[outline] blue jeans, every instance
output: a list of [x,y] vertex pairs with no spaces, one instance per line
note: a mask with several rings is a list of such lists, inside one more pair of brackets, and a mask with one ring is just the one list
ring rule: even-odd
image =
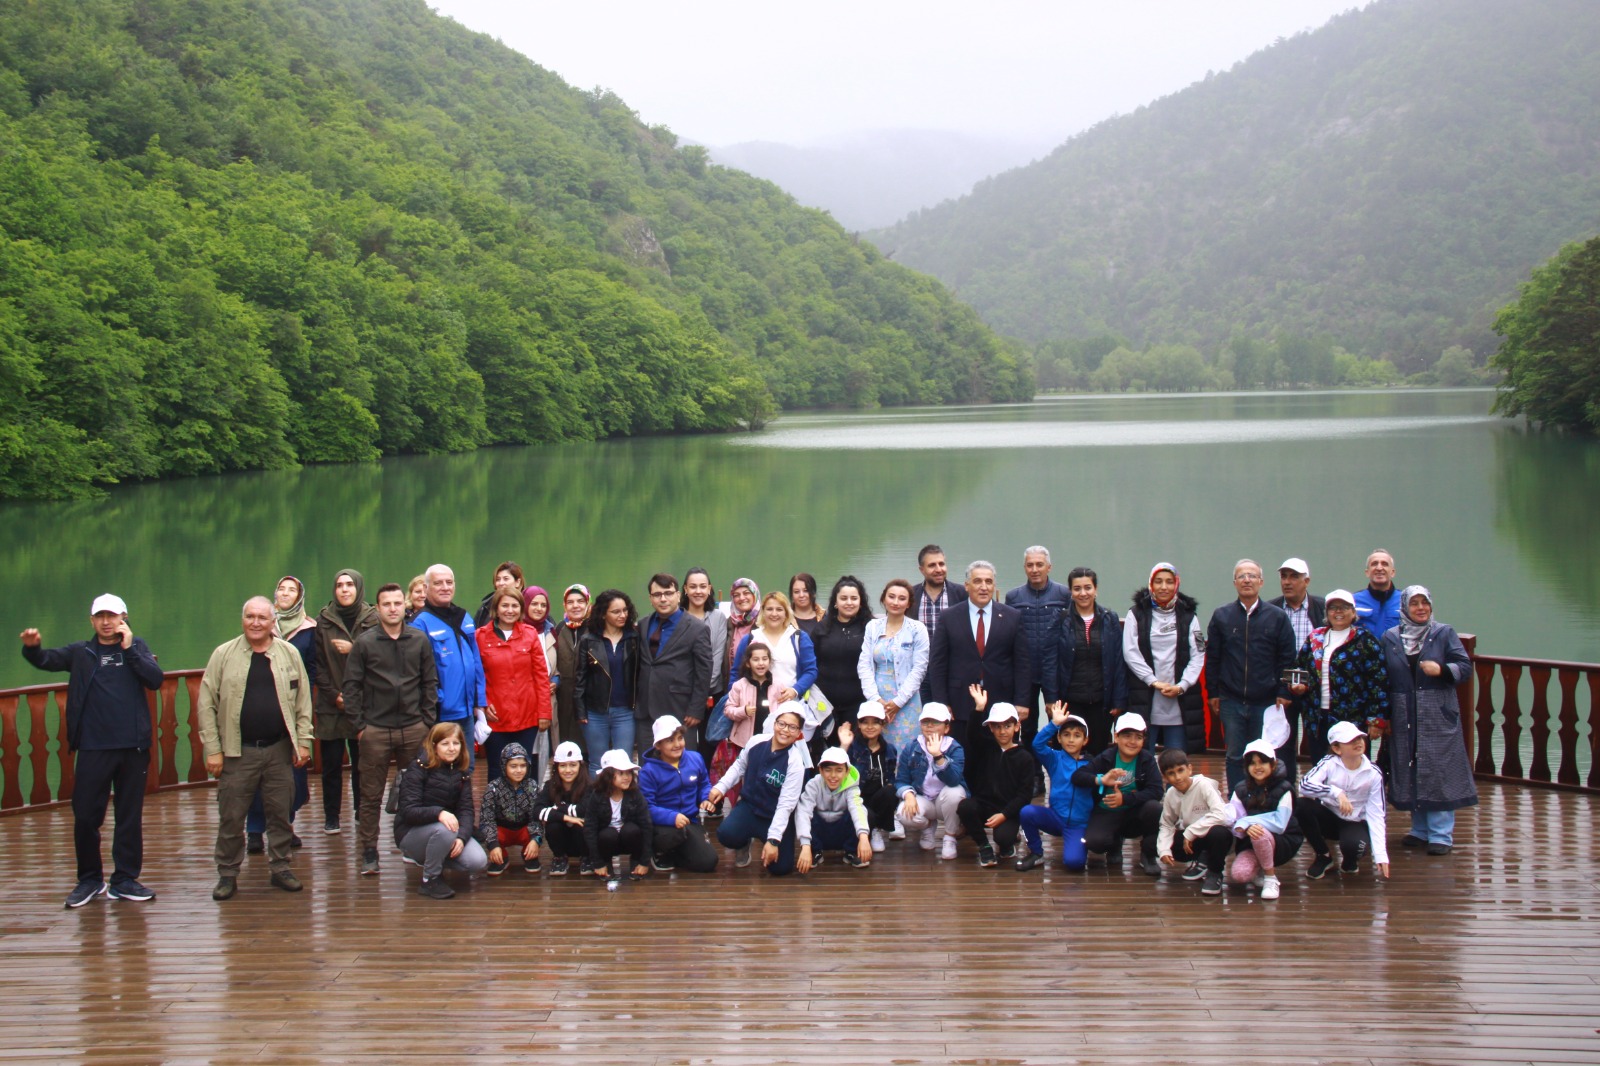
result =
[[1087,864],[1087,850],[1084,840],[1084,826],[1065,823],[1053,809],[1041,805],[1031,804],[1023,807],[1020,818],[1022,831],[1031,854],[1043,855],[1041,831],[1062,838],[1062,863],[1067,869],[1078,871],[1085,869]]
[[1176,725],[1152,725],[1150,728],[1155,744],[1164,749],[1187,750],[1187,736],[1186,729],[1181,723]]
[[[748,802],[741,801],[735,805],[719,826],[717,834],[718,840],[724,847],[735,849],[748,845],[764,844],[771,820],[771,814],[761,815]],[[797,842],[792,816],[781,839],[778,858],[767,870],[776,877],[791,874],[795,867]],[[758,856],[760,848],[754,848]]]
[[599,774],[602,755],[608,750],[619,749],[632,755],[635,733],[635,712],[631,708],[613,707],[602,714],[591,711],[582,726],[586,742],[591,774]]
[[1455,820],[1455,811],[1417,811],[1411,812],[1411,834],[1433,844],[1453,845],[1453,831]]
[[538,757],[536,751],[540,730],[536,726],[520,731],[492,732],[483,744],[489,780],[502,775],[501,755],[504,748],[514,742],[522,745],[528,753],[528,780],[536,784],[540,781]]
[[1264,715],[1269,704],[1248,705],[1238,700],[1222,698],[1220,702],[1220,711],[1223,724],[1226,746],[1225,768],[1228,793],[1230,797],[1234,789],[1243,778],[1243,756],[1245,747],[1253,741],[1261,738],[1264,727]]

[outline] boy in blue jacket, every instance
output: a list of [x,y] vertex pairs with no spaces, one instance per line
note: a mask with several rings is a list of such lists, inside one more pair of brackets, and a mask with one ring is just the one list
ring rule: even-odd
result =
[[[1069,870],[1082,871],[1087,863],[1085,832],[1094,800],[1093,790],[1074,785],[1072,774],[1090,764],[1086,749],[1090,727],[1083,718],[1066,712],[1060,702],[1050,705],[1053,728],[1040,729],[1034,738],[1033,749],[1049,779],[1049,806],[1029,805],[1021,811],[1021,824],[1028,851],[1015,865],[1020,872],[1032,871],[1043,863],[1041,831],[1062,838],[1062,865]],[[1057,738],[1060,749],[1050,746],[1052,737]]]
[[675,716],[663,715],[652,723],[654,747],[643,756],[639,784],[648,804],[653,830],[652,864],[657,871],[680,869],[707,874],[716,868],[718,853],[706,837],[700,823],[700,808],[709,795],[711,784],[704,761],[697,752],[686,750],[685,729]]
[[968,794],[964,775],[965,753],[961,745],[948,735],[952,716],[947,706],[936,701],[924,704],[920,717],[922,735],[905,744],[897,760],[896,791],[902,802],[900,819],[907,828],[921,830],[920,845],[925,850],[932,850],[937,844],[936,835],[940,826],[944,829],[940,859],[953,860],[957,854],[957,835],[960,829],[959,804]]

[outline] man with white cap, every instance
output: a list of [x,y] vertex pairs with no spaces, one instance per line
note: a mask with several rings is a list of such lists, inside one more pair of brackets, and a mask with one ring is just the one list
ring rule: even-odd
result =
[[659,871],[682,869],[699,873],[711,872],[717,866],[718,856],[700,825],[700,808],[710,794],[711,782],[705,763],[699,753],[688,749],[685,728],[675,716],[665,715],[652,722],[653,747],[644,754],[639,777],[640,787],[648,804],[653,829],[652,866]]
[[[1294,633],[1296,653],[1303,648],[1312,631],[1325,626],[1326,607],[1325,598],[1309,594],[1310,576],[1308,563],[1300,557],[1290,557],[1281,564],[1279,570],[1281,595],[1268,601],[1287,612]],[[1297,697],[1284,709],[1290,730],[1289,738],[1277,751],[1292,778],[1296,774],[1300,732],[1299,723],[1307,708],[1308,701],[1303,697]]]
[[[982,867],[998,866],[995,845],[999,848],[999,858],[1014,859],[1021,825],[1021,812],[1035,794],[1035,779],[1039,772],[1039,764],[1030,750],[1019,743],[1020,724],[1016,706],[1006,702],[997,702],[988,711],[984,724],[994,739],[997,749],[973,755],[989,762],[986,773],[972,776],[971,794],[959,802],[958,816],[972,839],[978,843],[978,864]],[[979,690],[974,692],[975,706],[981,711],[987,704],[987,696]],[[994,846],[989,842],[992,830]]]
[[[72,805],[78,882],[64,903],[67,908],[79,908],[102,893],[116,899],[147,901],[156,895],[137,880],[142,870],[142,813],[152,737],[146,690],[159,690],[165,676],[143,640],[134,636],[127,622],[127,607],[121,598],[109,593],[97,597],[90,606],[94,637],[57,648],[43,649],[40,631],[32,627],[20,633],[23,658],[41,670],[69,673],[65,711],[67,748],[75,754]],[[116,804],[112,851],[114,870],[109,885],[103,876],[101,830],[113,794]]]

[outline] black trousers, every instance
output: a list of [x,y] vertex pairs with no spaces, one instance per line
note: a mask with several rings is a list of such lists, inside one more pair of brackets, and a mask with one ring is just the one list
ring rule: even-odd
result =
[[1096,806],[1091,812],[1085,833],[1086,850],[1095,853],[1105,853],[1120,849],[1127,838],[1141,837],[1141,853],[1145,859],[1155,859],[1162,804],[1152,800],[1141,804],[1126,804],[1120,808],[1109,809]]
[[112,851],[114,870],[111,880],[113,885],[137,879],[142,871],[142,814],[150,754],[148,749],[79,750],[76,754],[74,784],[71,799],[74,821],[74,842],[79,883],[104,881],[101,851],[101,831],[109,804],[114,796],[115,810]]
[[892,784],[878,784],[869,793],[864,786],[861,791],[864,803],[868,812],[869,827],[887,833],[893,831],[895,812],[899,804]]
[[597,832],[598,852],[589,856],[595,867],[600,869],[616,855],[628,855],[633,865],[643,865],[646,860],[644,839],[639,827],[631,822],[624,822],[620,828],[606,826]]
[[1185,850],[1185,839],[1181,831],[1174,838],[1171,855],[1180,864],[1197,860],[1203,862],[1210,871],[1221,874],[1225,871],[1226,858],[1233,846],[1234,838],[1230,829],[1225,826],[1214,826],[1201,837],[1188,842],[1189,850]]
[[960,801],[957,807],[957,814],[970,837],[981,846],[988,841],[992,832],[995,846],[1005,852],[1015,848],[1021,827],[1020,820],[1007,819],[991,831],[984,824],[991,815],[1001,813],[1001,807],[979,797],[969,796]]
[[1328,837],[1338,842],[1344,867],[1354,868],[1363,854],[1370,850],[1370,831],[1365,821],[1347,821],[1315,799],[1302,796],[1295,801],[1296,818],[1307,842],[1318,857],[1330,855]]
[[360,796],[359,741],[353,737],[345,739],[324,739],[318,741],[322,766],[321,775],[322,797],[325,823],[340,824],[342,801],[341,796],[345,754],[348,749],[352,796],[352,811],[353,817],[359,809]]
[[719,856],[717,851],[707,838],[703,828],[693,823],[682,829],[671,826],[654,825],[653,847],[655,855],[671,860],[677,868],[697,873],[709,873],[716,868]]
[[586,845],[582,827],[568,823],[558,814],[553,814],[540,823],[546,847],[553,858],[582,857],[586,852]]

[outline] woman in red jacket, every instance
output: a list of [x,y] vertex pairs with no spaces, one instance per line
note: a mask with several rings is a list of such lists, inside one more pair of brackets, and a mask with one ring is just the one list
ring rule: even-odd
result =
[[[484,755],[490,766],[498,766],[501,750],[511,742],[521,743],[528,752],[536,752],[540,732],[549,728],[551,707],[549,674],[543,641],[537,629],[523,620],[524,602],[521,591],[513,587],[497,590],[489,600],[491,624],[478,629],[475,635],[483,665],[487,686],[487,718],[492,731],[484,744]],[[530,756],[529,780],[540,781],[540,769],[536,764],[536,756]]]

